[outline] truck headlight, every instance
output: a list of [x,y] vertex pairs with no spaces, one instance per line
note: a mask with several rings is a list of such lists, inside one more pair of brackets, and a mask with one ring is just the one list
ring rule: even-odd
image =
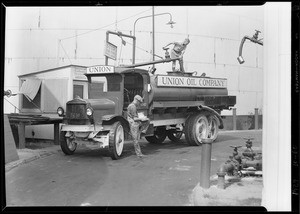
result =
[[62,107],[58,107],[57,112],[57,113],[59,116],[63,116],[64,114],[64,109]]
[[93,112],[94,111],[90,108],[87,108],[86,111],[87,116],[92,116]]

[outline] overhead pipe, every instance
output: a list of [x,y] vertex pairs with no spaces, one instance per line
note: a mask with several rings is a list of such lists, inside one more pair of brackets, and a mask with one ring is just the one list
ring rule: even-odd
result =
[[179,57],[177,58],[171,59],[171,58],[159,60],[152,61],[143,63],[139,63],[130,65],[121,66],[121,67],[126,68],[132,68],[142,66],[161,63],[165,63],[173,61],[178,60],[181,58]]
[[[166,24],[171,26],[172,29],[173,27],[173,26],[176,22],[175,23],[172,19],[172,17],[171,13],[166,13],[154,14],[154,7],[152,7],[152,15],[151,15],[140,17],[136,20],[135,21],[134,23],[133,36],[135,36],[135,27],[138,20],[145,18],[152,17],[152,49],[153,61],[155,60],[155,56],[158,56],[155,53],[155,43],[154,38],[155,40],[154,25],[155,27],[154,22],[154,17],[156,16],[165,15],[169,15],[170,17],[170,21],[167,23]],[[134,45],[134,52],[136,48]]]
[[242,51],[244,43],[246,39],[250,40],[252,42],[256,43],[260,45],[263,45],[263,42],[261,40],[263,39],[259,39],[258,41],[258,34],[262,32],[259,32],[261,31],[255,30],[256,32],[252,37],[246,36],[244,36],[240,44],[239,51],[239,55],[237,59],[241,65],[242,64],[245,62],[242,56]]

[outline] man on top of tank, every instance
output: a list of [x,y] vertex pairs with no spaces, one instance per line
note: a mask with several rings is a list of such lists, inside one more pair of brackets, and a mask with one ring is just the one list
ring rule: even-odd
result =
[[[183,55],[185,52],[187,46],[190,42],[189,38],[186,38],[184,41],[180,42],[172,42],[168,44],[163,48],[167,48],[166,47],[173,44],[174,45],[172,50],[171,51],[171,59],[177,58],[181,58],[177,61],[179,61],[180,69],[181,72],[184,72],[183,59]],[[176,61],[173,61],[172,64],[172,70],[175,71],[176,65]]]

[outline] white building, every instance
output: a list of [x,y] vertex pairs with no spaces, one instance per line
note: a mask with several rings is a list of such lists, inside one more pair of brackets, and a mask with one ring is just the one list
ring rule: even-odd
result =
[[[5,58],[5,90],[9,89],[16,93],[20,90],[18,75],[22,75],[73,64],[85,66],[104,64],[104,43],[107,29],[133,35],[134,23],[138,18],[147,16],[136,21],[135,34],[137,38],[136,63],[152,60],[152,7],[147,7],[30,7],[8,7],[6,13]],[[162,14],[155,16],[155,54],[164,57],[162,47],[170,42],[183,40],[188,36],[191,41],[184,56],[184,66],[187,71],[196,71],[200,76],[204,71],[207,76],[224,78],[228,78],[228,85],[229,95],[237,95],[237,115],[246,115],[254,113],[254,108],[258,108],[260,113],[262,112],[263,47],[247,40],[243,50],[244,64],[240,65],[237,60],[240,42],[245,35],[251,36],[259,29],[262,33],[258,36],[263,39],[263,6],[243,7],[224,7],[178,6],[166,7],[160,6],[154,8],[155,14]],[[110,36],[110,41],[118,47],[117,61],[109,60],[109,64],[115,65],[124,64],[131,64],[132,48],[132,41],[124,36],[127,45],[122,45],[122,40],[116,36]],[[13,103],[17,108],[19,104],[18,97],[12,97],[4,101],[4,113],[19,112],[9,102]],[[171,64],[156,65],[157,73],[164,73],[171,70]],[[163,13],[170,13],[175,24],[173,28],[165,24],[170,20],[170,16]],[[222,115],[231,115],[231,111],[223,111]]]

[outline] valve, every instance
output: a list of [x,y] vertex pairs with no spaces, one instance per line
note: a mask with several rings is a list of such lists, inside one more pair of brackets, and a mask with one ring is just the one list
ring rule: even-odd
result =
[[246,143],[246,147],[251,149],[252,145],[252,141],[250,141],[254,139],[255,138],[251,138],[247,137],[249,138],[242,138],[246,140],[247,140]]
[[170,55],[168,51],[169,48],[165,47],[163,47],[163,50],[165,50],[165,58],[168,59],[170,58]]
[[258,38],[258,34],[262,32],[258,30],[254,30],[256,31],[254,35],[253,34],[253,38],[257,40]]
[[246,148],[240,156],[238,153],[238,149],[242,147],[243,146],[237,145],[230,145],[231,148],[233,148],[233,155],[229,156],[229,159],[224,163],[220,166],[217,172],[218,178],[218,188],[224,189],[225,187],[225,175],[232,175],[236,177],[242,177],[246,175],[262,175],[262,154],[253,152],[252,147],[252,141],[254,138],[247,137],[249,138],[242,138],[246,140]]
[[231,146],[229,147],[233,148],[233,157],[237,156],[238,154],[238,150],[236,149],[243,147],[241,146]]
[[4,89],[4,96],[7,96],[9,99],[9,97],[17,95],[18,94],[13,94],[11,90],[9,89],[5,91]]
[[247,137],[249,138],[242,138],[246,140],[247,140],[246,143],[246,148],[242,154],[244,157],[250,160],[253,160],[255,155],[257,155],[253,152],[252,147],[252,140],[255,138],[251,138]]
[[239,170],[240,169],[239,165],[240,163],[241,165],[241,157],[242,156],[238,155],[238,148],[240,148],[243,146],[231,146],[229,147],[233,148],[233,155],[231,156],[229,156],[230,161],[235,161],[239,164],[235,166],[237,167],[236,168]]

